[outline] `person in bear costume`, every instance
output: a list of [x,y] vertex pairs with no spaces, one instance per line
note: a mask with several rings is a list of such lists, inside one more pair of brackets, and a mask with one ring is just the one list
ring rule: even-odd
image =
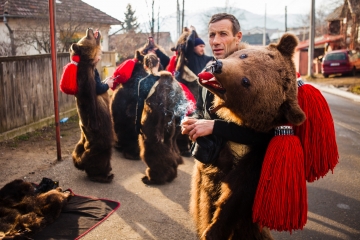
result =
[[180,121],[186,113],[189,104],[181,86],[172,76],[171,73],[164,71],[158,72],[159,61],[156,55],[148,54],[145,58],[144,66],[150,73],[147,77],[140,80],[138,90],[139,95],[138,98],[136,124],[139,131],[140,154],[143,161],[147,164],[146,175],[141,180],[146,184],[163,184],[167,182],[171,182],[177,175],[177,165],[183,163],[183,161],[176,143],[177,136],[180,134]]
[[160,65],[159,70],[163,69],[162,64],[168,64],[168,58],[153,41],[150,37],[142,48],[136,49],[134,59],[130,59],[125,62],[116,69],[113,75],[115,79],[113,88],[114,92],[112,96],[111,107],[111,113],[114,125],[114,129],[117,140],[115,146],[115,148],[123,153],[124,158],[131,160],[140,160],[140,152],[138,138],[138,133],[135,126],[137,94],[139,80],[147,76],[147,73],[144,68],[143,65],[144,56],[149,52],[156,51],[154,52],[160,56]]
[[101,36],[100,32],[95,32],[90,28],[86,30],[86,35],[76,43],[72,44],[69,51],[72,59],[76,56],[78,58],[76,78],[77,82],[76,104],[79,117],[79,123],[81,131],[81,137],[72,154],[73,161],[76,168],[85,171],[90,180],[94,181],[107,183],[112,181],[113,177],[110,161],[112,153],[112,148],[114,139],[113,128],[109,107],[110,99],[106,90],[102,95],[97,95],[95,75],[96,58],[101,50],[100,42]]
[[[297,89],[295,65],[292,59],[297,42],[296,37],[290,34],[285,34],[280,40],[278,44],[271,44],[265,47],[257,47],[239,43],[239,50],[226,58],[215,62],[208,69],[215,77],[204,78],[199,74],[199,83],[215,94],[214,108],[219,109],[215,112],[221,118],[256,131],[266,133],[280,126],[289,124],[294,125],[299,125],[305,121],[305,115],[299,106],[297,100]],[[195,221],[198,235],[202,239],[272,239],[269,229],[253,220],[253,207],[264,159],[270,140],[253,144],[243,145],[228,141],[224,145],[214,163],[206,164],[196,161],[192,178],[192,184],[190,210]]]

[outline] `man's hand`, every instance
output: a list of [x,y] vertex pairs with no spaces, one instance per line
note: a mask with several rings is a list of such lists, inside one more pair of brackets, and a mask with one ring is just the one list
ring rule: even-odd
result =
[[112,88],[113,87],[114,79],[113,77],[109,77],[107,78],[102,82],[108,84],[109,88]]
[[212,134],[214,125],[214,120],[207,120],[203,119],[199,120],[194,118],[185,118],[183,122],[181,124],[182,130],[182,134],[188,134],[190,138],[193,142],[194,141],[199,137],[208,135]]

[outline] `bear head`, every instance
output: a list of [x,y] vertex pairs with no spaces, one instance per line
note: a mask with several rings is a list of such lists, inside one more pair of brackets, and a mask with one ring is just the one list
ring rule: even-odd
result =
[[88,28],[84,37],[80,39],[77,43],[73,43],[70,47],[69,51],[71,56],[77,55],[81,57],[81,61],[88,62],[93,62],[98,52],[101,51],[101,46],[100,42],[101,38],[101,35],[99,31],[93,31],[93,29],[89,28]]
[[201,85],[207,88],[215,94],[214,107],[221,106],[217,112],[219,116],[226,120],[245,125],[259,131],[268,131],[277,126],[289,124],[300,125],[305,119],[305,115],[299,106],[297,100],[297,91],[296,70],[292,58],[298,42],[296,37],[291,34],[285,34],[277,44],[271,44],[267,46],[252,46],[241,43],[238,51],[224,59],[213,62],[206,70],[212,73],[216,77],[201,78],[203,73],[199,74],[199,81]]

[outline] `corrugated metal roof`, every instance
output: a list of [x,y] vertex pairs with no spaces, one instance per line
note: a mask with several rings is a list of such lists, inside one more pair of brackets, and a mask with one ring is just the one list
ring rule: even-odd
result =
[[[75,21],[80,21],[89,23],[93,23],[91,22],[102,24],[117,25],[122,22],[110,16],[96,8],[95,8],[80,0],[56,0],[56,17],[65,19],[70,17]],[[7,11],[8,17],[25,18],[37,18],[46,16],[48,13],[48,0],[0,0],[0,17],[2,18],[4,13],[5,7]],[[8,2],[6,6],[5,6],[5,2]]]

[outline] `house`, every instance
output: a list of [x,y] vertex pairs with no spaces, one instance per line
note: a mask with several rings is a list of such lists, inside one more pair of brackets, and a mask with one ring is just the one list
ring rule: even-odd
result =
[[[46,53],[50,53],[49,24],[49,8],[47,0],[0,0],[0,43],[3,47],[0,55],[4,55],[6,51],[5,47],[11,48],[11,55],[28,55]],[[55,8],[56,10],[56,24],[57,50],[60,52],[66,52],[71,43],[78,41],[84,34],[86,29],[90,27],[94,29],[99,29],[102,34],[102,45],[104,51],[108,51],[109,41],[108,33],[110,29],[111,25],[121,25],[120,21],[93,7],[80,0],[56,0]]]
[[[313,68],[315,73],[321,73],[320,62],[321,56],[325,54],[326,52],[339,49],[348,49],[355,50],[360,48],[360,36],[359,32],[360,28],[359,26],[360,20],[360,0],[344,0],[344,4],[335,9],[326,18],[328,28],[327,31],[328,33],[314,39],[314,62]],[[308,71],[308,54],[309,40],[307,40],[299,43],[296,49],[295,56],[295,62],[297,70],[301,75],[306,75]]]
[[[151,36],[151,33],[140,33],[131,32],[127,33],[115,34],[110,37],[110,50],[118,53],[118,57],[117,62],[121,62],[127,59],[133,58],[136,50],[141,47],[146,43],[149,36]],[[153,37],[156,44],[161,47],[165,54],[169,56],[169,57],[173,55],[171,48],[175,46],[171,38],[170,32],[155,32]]]
[[[244,34],[243,33],[241,42],[245,42],[251,45],[263,45],[263,33],[257,33],[253,34]],[[268,45],[270,42],[269,36],[266,32],[266,38],[265,45]]]

